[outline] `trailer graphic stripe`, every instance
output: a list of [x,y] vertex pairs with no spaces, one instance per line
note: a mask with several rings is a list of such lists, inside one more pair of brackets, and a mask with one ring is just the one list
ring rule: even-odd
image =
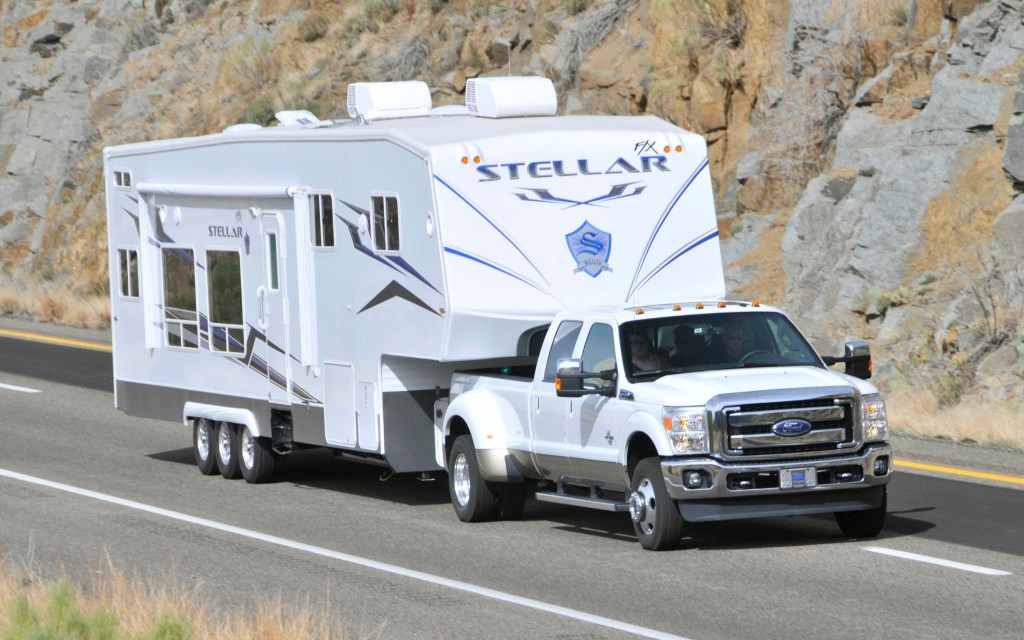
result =
[[515,249],[540,276],[546,285],[550,286],[550,283],[545,279],[543,274],[540,270],[523,251],[499,226],[477,207],[435,173],[434,178],[448,189],[488,223]]
[[638,290],[674,261],[686,253],[708,241],[719,236],[717,227],[687,244],[669,258],[664,261],[652,272],[641,281],[636,287],[634,291]]
[[640,288],[637,284],[641,271],[655,239],[669,216],[679,201],[703,170],[709,167],[709,161],[706,156],[699,167],[694,171],[674,198],[659,220],[637,264],[637,268],[633,280],[626,298],[627,300]]
[[397,282],[393,280],[361,309],[357,313],[362,313],[387,301],[394,298],[403,299],[431,312],[436,315],[440,316],[439,312],[428,305],[423,301]]
[[518,280],[544,293],[549,293],[534,283],[518,275],[504,269],[494,264],[472,255],[446,246],[443,251],[477,262]]
[[[442,293],[432,284],[404,259],[400,256],[387,256],[387,260],[375,254],[360,240],[358,226],[348,221],[339,214],[335,213],[337,219],[348,227],[353,248],[396,270],[396,265],[428,286],[436,292]],[[369,216],[369,211],[335,197],[339,203],[343,204],[353,211],[361,215]],[[395,264],[388,264],[388,260]]]

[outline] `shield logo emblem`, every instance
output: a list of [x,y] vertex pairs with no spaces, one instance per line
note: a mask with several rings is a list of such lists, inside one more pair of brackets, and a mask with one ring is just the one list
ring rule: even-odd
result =
[[592,277],[596,277],[604,271],[613,271],[608,264],[612,239],[611,234],[600,230],[586,220],[580,227],[565,236],[570,252],[577,264],[576,268],[573,273],[585,272]]

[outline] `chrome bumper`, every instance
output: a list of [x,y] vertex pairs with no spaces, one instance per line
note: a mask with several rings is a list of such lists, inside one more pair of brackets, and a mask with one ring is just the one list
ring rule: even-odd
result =
[[[756,463],[725,463],[709,457],[663,459],[661,463],[663,476],[669,495],[676,501],[690,501],[778,496],[878,487],[888,483],[892,473],[892,447],[887,444],[873,444],[867,446],[858,454],[846,457],[811,458],[783,463],[760,462]],[[690,489],[684,484],[684,474],[691,471],[699,471],[703,477],[702,487]],[[888,457],[885,474],[876,476],[874,472],[875,462],[879,457]],[[783,488],[787,482],[795,486]]]

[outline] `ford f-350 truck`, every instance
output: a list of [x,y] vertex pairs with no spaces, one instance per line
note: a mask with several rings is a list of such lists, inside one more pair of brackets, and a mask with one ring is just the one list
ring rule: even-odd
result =
[[[864,380],[870,376],[870,353],[865,342],[849,342],[842,358],[820,358],[784,313],[757,303],[724,302],[678,303],[637,308],[609,308],[559,313],[548,330],[534,371],[508,369],[455,374],[449,399],[440,402],[451,499],[459,519],[469,522],[519,516],[529,486],[538,486],[538,500],[628,513],[643,548],[657,550],[677,547],[687,523],[833,512],[842,533],[855,538],[877,535],[884,525],[892,458],[885,407],[876,388]],[[846,373],[833,372],[825,364],[845,361]]]

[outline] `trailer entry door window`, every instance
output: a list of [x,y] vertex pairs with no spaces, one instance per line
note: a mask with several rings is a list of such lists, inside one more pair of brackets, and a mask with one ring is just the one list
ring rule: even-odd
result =
[[210,350],[217,353],[244,354],[245,348],[240,255],[237,251],[207,251],[207,262],[209,301],[209,318]]
[[278,251],[277,242],[277,234],[274,232],[266,232],[267,252],[266,256],[267,264],[267,277],[268,289],[273,292],[279,291]]
[[372,196],[373,220],[373,233],[375,248],[379,251],[386,251],[397,252],[400,248],[398,201],[396,196]]
[[167,346],[191,349],[198,349],[198,320],[196,302],[195,271],[194,253],[192,249],[172,247],[163,247],[162,251],[164,279],[164,321]]
[[334,247],[333,209],[332,194],[313,194],[311,198],[311,208],[313,217],[314,247]]
[[138,252],[133,249],[119,249],[120,285],[120,296],[130,298],[139,298]]

